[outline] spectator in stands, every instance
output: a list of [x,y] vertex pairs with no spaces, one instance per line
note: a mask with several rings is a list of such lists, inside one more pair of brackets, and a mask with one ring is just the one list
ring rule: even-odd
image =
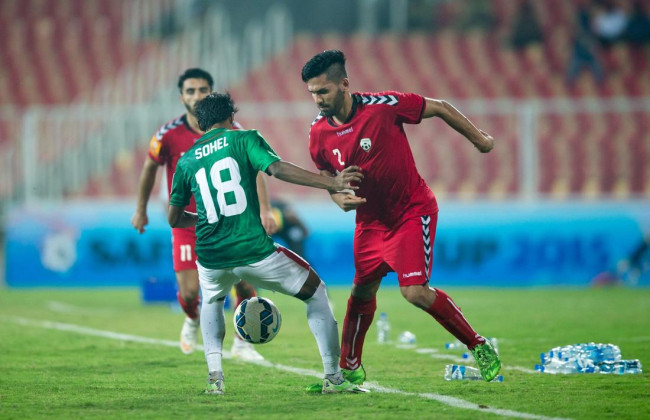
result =
[[595,287],[626,284],[624,285],[636,286],[648,279],[650,272],[650,233],[646,233],[628,256],[618,261],[616,267],[598,274],[592,279],[591,284]]
[[408,2],[408,27],[410,31],[417,30],[429,30],[434,31],[438,26],[434,20],[434,13],[437,9],[431,0],[413,0]]
[[532,44],[538,44],[542,42],[544,37],[540,22],[531,0],[524,0],[521,4],[514,20],[510,37],[510,44],[516,49],[523,49]]
[[625,35],[625,39],[633,44],[638,45],[646,44],[650,42],[650,17],[647,10],[647,1],[645,5],[643,1],[637,0],[633,5],[632,10]]
[[488,30],[492,29],[496,26],[497,20],[492,8],[492,4],[490,0],[465,0],[457,3],[459,8],[459,15],[457,21],[457,29],[462,31],[479,30]]
[[597,40],[591,30],[591,24],[590,11],[585,3],[578,9],[577,16],[577,20],[572,42],[572,50],[567,71],[567,83],[572,87],[581,71],[585,67],[592,72],[597,83],[600,84],[604,81],[604,74],[602,65],[600,62]]
[[633,250],[628,257],[620,261],[617,266],[617,272],[619,277],[625,284],[632,285],[637,285],[644,274],[650,273],[650,233],[647,233],[641,240]]
[[288,203],[280,200],[271,201],[272,212],[278,229],[273,236],[274,239],[278,239],[283,242],[287,247],[295,252],[300,256],[305,257],[305,251],[304,244],[309,232],[307,228],[297,214]]
[[609,46],[623,39],[628,23],[628,17],[626,11],[614,0],[601,0],[596,7],[592,27],[592,29],[598,40],[603,46]]

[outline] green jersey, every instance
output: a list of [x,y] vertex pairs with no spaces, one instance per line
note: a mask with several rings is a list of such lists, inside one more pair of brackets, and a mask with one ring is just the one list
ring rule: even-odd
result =
[[187,206],[192,195],[195,197],[198,219],[196,230],[197,238],[195,248],[199,263],[206,268],[215,269],[227,268],[245,265],[260,261],[275,251],[274,242],[266,233],[261,223],[259,202],[257,194],[256,179],[258,171],[266,171],[269,165],[280,159],[257,130],[230,130],[220,127],[206,133],[179,159],[173,179],[170,204],[179,207]]

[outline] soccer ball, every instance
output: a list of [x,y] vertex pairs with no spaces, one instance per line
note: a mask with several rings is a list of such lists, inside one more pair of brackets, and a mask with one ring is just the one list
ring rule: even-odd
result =
[[241,339],[254,344],[270,342],[276,336],[279,331],[282,321],[280,312],[272,301],[268,299],[260,297],[254,297],[242,301],[235,311],[233,320],[235,329],[237,334]]

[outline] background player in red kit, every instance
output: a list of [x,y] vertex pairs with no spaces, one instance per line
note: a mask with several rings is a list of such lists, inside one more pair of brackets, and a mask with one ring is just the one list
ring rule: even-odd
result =
[[[198,125],[194,110],[196,104],[213,91],[213,79],[209,73],[201,69],[193,68],[187,70],[179,77],[178,85],[181,100],[188,112],[162,126],[150,141],[149,151],[140,176],[137,206],[131,221],[133,227],[142,233],[148,223],[147,206],[155,181],[157,170],[163,164],[166,168],[168,195],[171,190],[171,181],[179,159],[194,143],[203,134]],[[192,353],[196,345],[199,325],[199,285],[195,249],[196,236],[194,228],[173,228],[172,235],[173,263],[179,289],[177,298],[186,316],[180,335],[180,348],[186,354]],[[262,223],[269,235],[275,233],[276,225],[270,206],[264,178],[259,174],[257,178],[257,185]],[[248,360],[262,360],[263,358],[251,345],[235,336],[232,349],[233,356]],[[237,295],[236,306],[242,300],[256,295],[254,287],[243,281],[235,287]],[[196,212],[193,198],[187,207],[188,211]],[[232,128],[241,128],[235,121]]]
[[365,371],[361,363],[363,342],[376,310],[376,295],[382,278],[391,270],[397,273],[401,294],[411,303],[427,312],[472,351],[485,381],[491,381],[500,371],[500,361],[490,342],[474,331],[452,299],[440,289],[429,287],[433,245],[436,230],[438,207],[433,193],[418,173],[403,127],[404,123],[417,124],[424,118],[438,117],[467,138],[481,153],[489,152],[493,146],[493,138],[477,128],[464,116],[447,102],[401,92],[351,93],[345,65],[345,55],[339,50],[329,50],[316,55],[306,63],[302,70],[302,78],[321,112],[312,123],[309,148],[312,159],[322,174],[334,175],[350,165],[360,166],[365,178],[356,193],[339,192],[331,195],[334,202],[345,211],[357,209],[354,243],[355,276],[342,331],[342,352],[340,364],[347,379],[358,385],[365,380]]

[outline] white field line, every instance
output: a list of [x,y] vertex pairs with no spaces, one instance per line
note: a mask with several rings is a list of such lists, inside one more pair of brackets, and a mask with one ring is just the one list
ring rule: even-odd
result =
[[[170,347],[178,347],[179,343],[175,341],[156,339],[102,330],[71,324],[31,319],[12,316],[0,316],[1,318],[20,325],[70,332],[124,341],[160,345]],[[494,408],[477,404],[458,398],[440,394],[430,393],[420,393],[408,392],[393,388],[384,387],[374,382],[365,382],[364,387],[377,392],[411,396],[432,400],[457,408],[490,413],[501,416],[529,419],[552,420],[563,418],[549,417],[511,410]],[[285,371],[308,377],[322,378],[321,372],[273,363],[268,361],[248,362],[258,365]],[[231,358],[231,353],[224,351],[224,358]],[[197,350],[202,350],[202,346],[197,346]]]
[[117,311],[111,309],[105,308],[85,308],[72,305],[63,302],[57,301],[47,301],[46,305],[48,309],[54,312],[62,313],[72,315],[84,315],[91,314],[94,316],[110,316],[114,315]]
[[[418,348],[412,344],[399,344],[394,347],[407,350],[412,349],[417,353],[424,354],[429,354],[433,358],[447,360],[458,363],[466,363],[470,361],[473,359],[460,357],[456,355],[452,354],[438,354],[440,350],[433,348]],[[518,371],[526,373],[537,374],[538,372],[533,369],[527,368],[522,366],[506,365],[502,365],[502,369],[507,370],[511,370]]]

